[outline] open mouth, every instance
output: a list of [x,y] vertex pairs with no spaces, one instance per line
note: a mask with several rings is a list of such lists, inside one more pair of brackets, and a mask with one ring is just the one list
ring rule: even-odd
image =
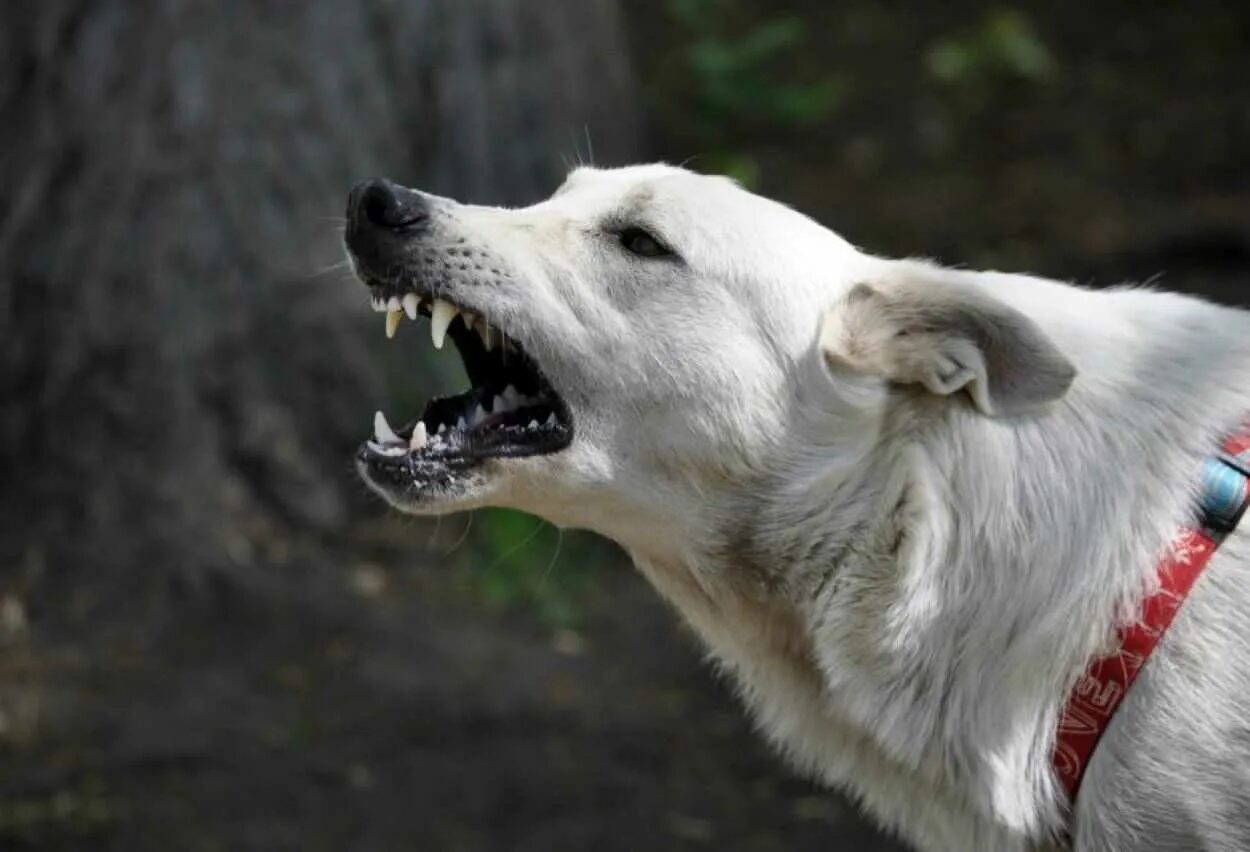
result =
[[558,452],[570,444],[574,433],[568,408],[519,341],[485,316],[443,298],[371,283],[373,310],[384,313],[387,338],[393,337],[405,316],[415,322],[428,317],[431,341],[439,350],[450,337],[460,354],[472,387],[459,395],[429,400],[418,419],[394,429],[381,412],[376,413],[372,438],[361,445],[356,458],[374,484],[410,489],[448,489],[462,475],[489,459],[530,457]]

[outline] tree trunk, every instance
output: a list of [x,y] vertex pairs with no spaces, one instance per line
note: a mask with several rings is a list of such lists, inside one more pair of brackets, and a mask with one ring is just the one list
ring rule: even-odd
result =
[[26,568],[12,583],[31,585],[46,575],[105,578],[113,589],[145,584],[165,565],[193,577],[205,566],[246,566],[262,557],[268,530],[296,525],[332,527],[347,518],[353,485],[349,456],[385,390],[366,354],[381,336],[362,289],[346,280],[337,220],[352,182],[375,173],[479,202],[521,202],[551,191],[564,169],[561,154],[587,156],[590,138],[609,161],[629,157],[636,134],[628,70],[614,0],[455,0],[208,4],[166,0],[143,3],[37,0],[0,6],[3,205],[0,209],[0,459],[4,472],[0,564]]

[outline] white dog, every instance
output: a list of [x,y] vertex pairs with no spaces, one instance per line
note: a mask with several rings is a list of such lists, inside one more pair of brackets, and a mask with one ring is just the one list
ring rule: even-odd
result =
[[679,609],[735,681],[762,731],[800,769],[841,788],[921,850],[1250,850],[1250,543],[1244,529],[1223,543],[1104,734],[1071,807],[1051,767],[1058,717],[1086,664],[1114,644],[1117,626],[1135,618],[1174,534],[1193,517],[1200,465],[1250,412],[1250,314],[1181,296],[1138,289],[1092,291],[1026,276],[949,270],[924,262],[870,257],[815,222],[729,182],[662,165],[614,170],[577,169],[549,200],[518,210],[466,206],[376,180],[358,186],[349,201],[347,244],[391,335],[403,316],[430,315],[434,346],[455,340],[474,388],[461,396],[432,401],[419,420],[395,433],[381,415],[357,462],[368,484],[402,511],[431,515],[491,504],[522,508],[559,524],[589,528],[620,542],[654,586]]

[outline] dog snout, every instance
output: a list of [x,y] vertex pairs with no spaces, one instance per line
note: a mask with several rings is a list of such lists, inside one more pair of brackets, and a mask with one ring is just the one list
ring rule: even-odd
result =
[[347,224],[346,240],[348,247],[357,258],[366,261],[386,260],[388,251],[397,241],[423,233],[428,228],[430,220],[430,206],[424,194],[381,177],[358,182],[349,195],[346,214]]

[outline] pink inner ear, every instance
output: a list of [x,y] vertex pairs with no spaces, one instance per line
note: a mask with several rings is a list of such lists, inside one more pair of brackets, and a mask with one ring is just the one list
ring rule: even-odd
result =
[[934,395],[947,396],[966,389],[979,410],[991,416],[1023,412],[1063,396],[1074,375],[1072,367],[1031,319],[981,290],[943,280],[940,270],[932,270],[932,277],[912,275],[872,286],[857,283],[825,317],[819,341],[828,367],[835,372],[875,375],[897,384],[921,384]]
[[867,285],[862,283],[854,286],[839,304],[826,314],[821,331],[820,344],[831,367],[836,367],[834,360],[857,372],[877,372],[885,375],[888,342],[892,325],[883,311],[884,300],[880,294]]

